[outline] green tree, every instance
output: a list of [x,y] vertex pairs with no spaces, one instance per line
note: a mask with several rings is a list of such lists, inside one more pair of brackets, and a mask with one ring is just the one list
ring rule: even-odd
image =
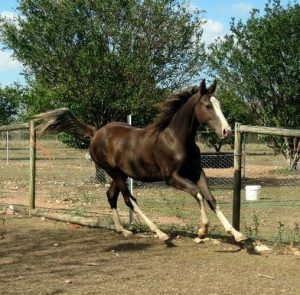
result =
[[[300,49],[299,45],[300,31],[300,4],[288,4],[284,7],[279,0],[269,0],[265,6],[264,14],[260,14],[258,10],[253,10],[249,18],[245,23],[232,21],[231,26],[231,33],[210,46],[210,54],[207,59],[212,73],[218,76],[229,89],[251,107],[252,112],[257,114],[257,124],[288,128],[300,128]],[[291,140],[287,139],[283,140],[272,138],[272,147],[283,152],[293,163],[293,157],[297,156],[292,150],[299,151],[299,147],[295,150]]]
[[3,88],[0,87],[0,125],[7,125],[15,121],[22,116],[23,105],[21,102],[25,93],[21,87],[17,85],[13,86],[7,86]]
[[16,22],[9,22],[2,18],[0,32],[2,41],[26,67],[26,78],[32,94],[27,100],[28,112],[32,114],[50,109],[65,106],[72,110],[81,118],[97,127],[113,120],[126,120],[126,116],[131,112],[140,124],[148,123],[154,113],[148,107],[164,97],[167,89],[178,88],[188,83],[201,69],[203,62],[203,45],[201,41],[202,29],[201,12],[188,9],[177,0],[116,0],[110,1],[74,0],[21,0],[18,8],[20,15]]

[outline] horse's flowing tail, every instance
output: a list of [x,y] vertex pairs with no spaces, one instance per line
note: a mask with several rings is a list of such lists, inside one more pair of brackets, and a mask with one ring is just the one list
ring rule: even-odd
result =
[[67,108],[62,108],[54,110],[39,114],[33,117],[35,120],[40,121],[39,127],[40,135],[47,133],[56,133],[65,132],[74,135],[80,135],[89,137],[93,137],[96,131],[95,127],[89,125],[77,119],[71,111]]

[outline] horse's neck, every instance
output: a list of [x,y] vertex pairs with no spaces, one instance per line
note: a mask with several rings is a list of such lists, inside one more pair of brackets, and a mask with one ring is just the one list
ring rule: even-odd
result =
[[195,139],[196,132],[199,125],[198,121],[197,120],[194,115],[194,111],[196,103],[195,99],[191,99],[186,102],[176,113],[167,128],[168,128],[173,131],[182,143],[194,141]]

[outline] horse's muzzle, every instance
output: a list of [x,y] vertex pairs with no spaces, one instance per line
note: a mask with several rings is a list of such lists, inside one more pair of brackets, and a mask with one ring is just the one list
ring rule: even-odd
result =
[[232,131],[230,127],[228,128],[223,128],[222,135],[222,139],[226,139],[227,138],[231,135]]

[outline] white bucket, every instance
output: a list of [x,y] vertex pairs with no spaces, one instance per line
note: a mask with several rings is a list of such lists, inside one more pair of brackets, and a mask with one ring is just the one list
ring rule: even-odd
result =
[[255,201],[259,200],[259,192],[261,188],[261,186],[259,185],[247,185],[249,186],[245,186],[246,195],[244,196],[246,196],[246,200],[249,201]]

